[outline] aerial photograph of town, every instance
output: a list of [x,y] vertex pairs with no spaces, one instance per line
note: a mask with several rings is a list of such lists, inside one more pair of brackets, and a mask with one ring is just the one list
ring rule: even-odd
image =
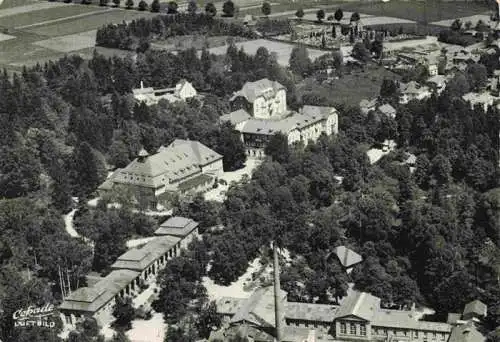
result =
[[0,342],[500,342],[500,0],[0,0]]

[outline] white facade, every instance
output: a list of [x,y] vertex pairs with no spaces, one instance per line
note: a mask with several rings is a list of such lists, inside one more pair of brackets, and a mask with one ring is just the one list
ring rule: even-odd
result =
[[184,81],[180,81],[176,86],[175,95],[181,99],[184,100],[197,96],[197,92],[190,82]]
[[222,159],[219,159],[214,162],[204,165],[201,166],[201,171],[202,173],[211,174],[217,177],[218,177],[222,176],[223,172],[223,163]]
[[286,113],[286,93],[284,89],[281,89],[276,92],[271,88],[266,91],[266,93],[256,98],[253,104],[253,117],[257,119],[270,119],[281,116]]
[[428,72],[430,77],[438,75],[438,68],[437,64],[429,64],[428,67]]

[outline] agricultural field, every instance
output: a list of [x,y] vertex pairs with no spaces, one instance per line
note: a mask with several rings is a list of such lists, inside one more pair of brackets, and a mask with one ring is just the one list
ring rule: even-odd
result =
[[93,14],[88,16],[65,20],[50,24],[28,28],[27,31],[38,35],[50,37],[57,37],[63,35],[75,34],[94,30],[110,23],[120,23],[124,21],[129,21],[145,17],[152,17],[158,15],[150,12],[141,12],[133,10],[115,9],[108,9],[101,13]]
[[[29,25],[36,25],[54,20],[90,13],[98,13],[103,11],[106,9],[100,7],[77,5],[69,5],[60,3],[56,3],[56,7],[32,11],[6,16],[0,16],[0,27],[7,28],[23,28]],[[65,5],[59,7],[58,5]]]
[[150,12],[141,12],[134,10],[127,10],[120,8],[105,8],[93,5],[67,4],[60,2],[46,2],[28,3],[16,2],[20,6],[5,8],[1,4],[0,9],[0,27],[1,31],[0,40],[0,68],[5,68],[11,71],[20,71],[23,65],[29,66],[60,58],[67,54],[78,54],[85,58],[92,55],[95,44],[96,30],[109,23],[119,23],[136,19],[158,15]]
[[386,78],[395,80],[399,80],[400,76],[389,71],[384,68],[377,65],[367,65],[364,70],[354,70],[349,74],[347,73],[338,79],[332,80],[330,84],[320,84],[313,78],[307,79],[296,88],[299,96],[305,93],[312,91],[320,96],[331,99],[335,104],[358,105],[362,99],[370,99],[378,96],[382,82]]
[[426,10],[425,2],[419,1],[396,1],[386,2],[353,2],[343,5],[342,8],[344,11],[357,12],[376,16],[400,18],[420,22],[425,22],[429,23],[442,20],[451,19],[485,13],[491,10],[483,3],[475,2],[440,2],[439,7],[437,2],[428,2]]
[[[278,63],[286,67],[288,64],[291,52],[295,45],[286,43],[271,41],[263,39],[249,41],[236,43],[237,49],[243,48],[244,51],[250,54],[255,54],[259,47],[266,47],[270,53],[275,53],[277,58]],[[315,49],[308,49],[309,53],[309,57],[313,60],[327,53],[328,52]],[[210,52],[216,55],[220,55],[225,54],[227,50],[227,46],[218,47],[209,49]]]
[[0,10],[3,9],[11,8],[25,5],[30,4],[36,2],[33,0],[0,0]]

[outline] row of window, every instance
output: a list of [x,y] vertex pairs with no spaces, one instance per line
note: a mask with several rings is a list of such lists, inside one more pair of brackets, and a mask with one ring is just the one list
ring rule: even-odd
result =
[[[349,334],[354,335],[358,335],[357,332],[356,324],[354,323],[349,323]],[[364,324],[359,324],[359,335],[362,336],[366,336],[366,325]],[[341,322],[340,326],[340,330],[341,334],[347,334],[347,324],[343,322]]]
[[[372,334],[381,336],[396,335],[400,334],[407,337],[412,334],[410,330],[390,330],[381,328],[372,328]],[[349,334],[352,335],[366,336],[366,328],[365,324],[359,324],[359,334],[355,323],[349,323]],[[437,341],[438,336],[436,332],[431,333],[423,332],[423,337],[424,341],[428,341],[432,335],[432,341]],[[341,321],[340,328],[340,334],[347,334],[347,323]],[[446,341],[446,333],[440,333],[439,335],[440,341]],[[419,331],[413,331],[413,338],[419,338]]]

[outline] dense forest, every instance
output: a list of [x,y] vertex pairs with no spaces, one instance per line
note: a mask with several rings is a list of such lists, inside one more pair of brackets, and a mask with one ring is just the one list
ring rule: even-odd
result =
[[[18,305],[60,300],[57,264],[68,271],[73,289],[84,284],[83,275],[92,270],[105,273],[116,256],[124,251],[127,238],[150,234],[157,223],[126,204],[120,209],[108,208],[106,200],[91,209],[85,205],[110,168],[125,166],[143,146],[150,152],[178,137],[198,140],[224,155],[225,170],[236,169],[244,163],[243,147],[231,126],[218,126],[218,117],[228,111],[228,97],[246,82],[266,77],[286,85],[288,105],[294,110],[304,104],[337,106],[341,130],[337,137],[325,137],[307,146],[288,146],[284,136],[275,135],[266,149],[268,157],[249,179],[231,187],[223,204],[207,202],[200,196],[188,201],[176,201],[174,214],[185,215],[202,223],[203,239],[193,242],[188,250],[168,264],[158,279],[162,290],[154,308],[164,313],[167,321],[179,323],[168,331],[167,341],[193,341],[210,333],[207,328],[219,323],[200,279],[208,275],[219,284],[228,284],[244,273],[251,259],[268,255],[271,240],[275,239],[292,254],[293,262],[282,271],[282,284],[290,300],[329,303],[344,295],[350,280],[356,287],[381,297],[385,305],[405,306],[414,301],[432,306],[440,317],[449,312],[459,312],[469,299],[479,298],[489,305],[485,328],[489,332],[500,324],[500,275],[499,162],[499,110],[472,108],[460,98],[464,89],[474,88],[473,77],[458,74],[447,91],[426,101],[398,105],[396,93],[381,91],[383,99],[398,109],[396,119],[361,113],[358,108],[341,107],[311,90],[298,99],[294,86],[315,68],[340,65],[339,55],[331,55],[314,64],[302,47],[292,52],[291,71],[280,67],[273,55],[261,47],[253,57],[231,44],[225,56],[217,57],[204,51],[187,50],[174,54],[158,51],[138,52],[137,59],[107,58],[97,54],[87,62],[75,56],[36,66],[11,77],[5,72],[0,75],[0,283],[0,339],[7,342],[62,341],[55,334],[37,329],[14,330],[11,315]],[[202,99],[175,104],[165,102],[149,107],[134,102],[130,92],[143,81],[146,86],[169,88],[185,77],[202,93]],[[334,258],[327,257],[333,248],[343,243],[362,254],[365,261],[348,277]],[[366,154],[367,148],[388,138],[398,142],[398,149],[371,165]],[[61,217],[76,207],[75,229],[96,243],[92,250],[84,240],[68,237]],[[73,341],[103,341],[95,326],[87,322],[69,339]],[[406,151],[416,156],[415,166],[407,165]],[[213,225],[222,225],[224,230],[210,231]]]

